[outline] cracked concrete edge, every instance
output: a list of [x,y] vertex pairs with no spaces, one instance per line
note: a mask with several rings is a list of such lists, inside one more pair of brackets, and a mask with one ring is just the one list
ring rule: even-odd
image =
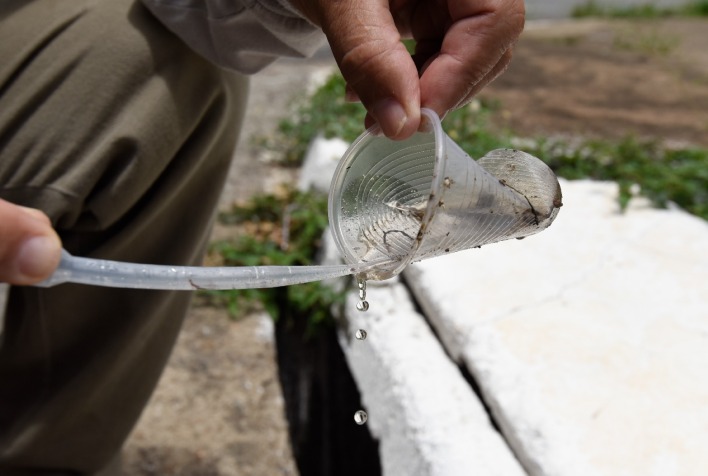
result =
[[[345,309],[344,322],[340,329],[340,344],[361,394],[363,404],[369,416],[368,424],[371,432],[380,442],[380,453],[384,475],[469,475],[472,468],[477,475],[520,475],[525,474],[501,436],[492,426],[488,414],[458,368],[449,358],[421,314],[416,311],[409,292],[398,279],[379,284],[369,283],[367,293],[370,309],[366,312],[357,312],[358,291],[349,293]],[[354,336],[359,328],[367,331],[367,340],[357,340]]]
[[[521,394],[516,385],[524,378],[519,373],[520,365],[509,355],[499,351],[498,336],[492,326],[483,324],[477,328],[471,336],[463,330],[455,327],[455,323],[444,319],[445,312],[434,298],[421,288],[425,285],[421,275],[423,271],[414,266],[408,268],[404,273],[411,291],[434,327],[443,345],[458,364],[465,367],[478,384],[481,396],[491,413],[491,417],[500,429],[511,451],[527,473],[532,476],[555,475],[565,474],[546,456],[552,444],[544,434],[537,430],[543,423],[554,419],[553,414],[542,411],[543,406],[539,404],[541,397],[534,389],[527,389]],[[499,368],[504,368],[504,372],[498,372]]]

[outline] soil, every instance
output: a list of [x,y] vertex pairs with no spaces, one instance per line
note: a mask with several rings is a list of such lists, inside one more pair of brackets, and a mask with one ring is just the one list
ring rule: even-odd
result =
[[673,19],[658,21],[569,21],[549,23],[530,23],[518,45],[509,69],[483,92],[482,96],[498,100],[503,107],[495,120],[521,136],[566,135],[593,138],[617,139],[629,136],[658,138],[669,142],[708,146],[708,48],[708,20]]
[[[521,136],[556,135],[608,138],[619,138],[629,135],[658,138],[675,143],[708,146],[708,26],[708,20],[671,20],[656,22],[617,22],[599,21],[531,23],[518,44],[510,69],[482,93],[483,97],[500,101],[501,108],[493,119],[498,125],[509,127]],[[195,304],[156,392],[124,449],[123,472],[127,475],[152,475],[213,476],[298,474],[288,439],[282,392],[278,377],[272,324],[266,315],[256,314],[239,321],[230,320],[227,311]],[[280,183],[293,180],[296,171],[280,169],[269,163],[254,139],[271,135],[280,119],[293,112],[287,106],[335,66],[331,57],[326,52],[309,61],[280,61],[253,79],[249,116],[222,201],[223,207],[263,191],[273,191]]]

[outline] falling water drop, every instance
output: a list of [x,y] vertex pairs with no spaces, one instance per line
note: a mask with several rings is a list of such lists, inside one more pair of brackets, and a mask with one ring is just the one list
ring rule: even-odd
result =
[[359,425],[363,425],[367,422],[368,418],[368,417],[367,413],[363,410],[357,410],[354,415],[354,419],[355,423]]
[[359,296],[360,302],[356,306],[357,310],[362,312],[366,312],[369,308],[369,304],[366,300],[366,280],[359,278],[358,280]]
[[358,329],[355,334],[356,339],[360,340],[364,340],[367,338],[367,334],[366,330],[362,329]]

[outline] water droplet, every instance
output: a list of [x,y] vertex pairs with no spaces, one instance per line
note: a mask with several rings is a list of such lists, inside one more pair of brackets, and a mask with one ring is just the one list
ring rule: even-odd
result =
[[360,329],[356,331],[355,335],[356,339],[361,340],[365,340],[367,337],[367,333],[364,329]]
[[368,420],[368,416],[366,412],[362,410],[360,410],[354,413],[354,420],[356,424],[361,425],[365,424]]
[[369,304],[366,300],[366,281],[361,278],[357,280],[359,291],[359,296],[360,302],[356,305],[357,310],[364,312],[369,309]]

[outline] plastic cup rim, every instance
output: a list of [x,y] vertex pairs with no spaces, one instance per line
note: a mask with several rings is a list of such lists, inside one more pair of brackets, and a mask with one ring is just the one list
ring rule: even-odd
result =
[[[399,261],[393,270],[381,279],[386,279],[397,275],[412,262],[422,242],[426,232],[430,228],[437,209],[438,200],[442,198],[442,183],[445,171],[447,152],[445,136],[439,116],[433,110],[426,108],[421,108],[421,114],[428,122],[429,131],[421,132],[433,132],[435,144],[435,161],[433,173],[431,180],[431,191],[418,234],[405,258]],[[335,170],[329,191],[328,216],[332,235],[336,245],[347,264],[357,264],[359,259],[349,251],[338,227],[338,220],[334,212],[339,205],[334,202],[340,197],[341,183],[344,178],[344,173],[356,156],[355,152],[359,150],[363,143],[380,137],[381,133],[378,125],[374,125],[361,134],[347,149]]]

